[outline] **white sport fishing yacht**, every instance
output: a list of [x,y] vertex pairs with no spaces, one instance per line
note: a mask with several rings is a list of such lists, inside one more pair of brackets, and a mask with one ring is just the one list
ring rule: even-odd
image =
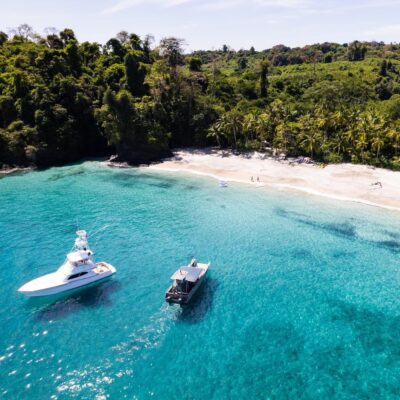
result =
[[202,263],[197,263],[195,259],[192,259],[188,266],[181,267],[171,276],[172,284],[167,290],[165,297],[167,303],[188,304],[191,299],[200,286],[204,279],[211,263],[206,264]]
[[86,230],[78,230],[76,233],[78,237],[75,240],[74,246],[71,252],[67,254],[65,262],[60,266],[56,272],[50,273],[30,281],[19,288],[18,291],[28,296],[43,296],[55,294],[63,292],[96,282],[103,280],[114,274],[116,270],[113,266],[105,262],[100,262],[96,263],[93,258],[93,253],[89,247]]

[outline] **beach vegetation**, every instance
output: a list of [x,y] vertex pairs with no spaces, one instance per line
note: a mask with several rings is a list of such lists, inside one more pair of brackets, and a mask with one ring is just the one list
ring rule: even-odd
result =
[[290,156],[307,156],[322,162],[352,162],[399,169],[400,137],[400,45],[377,42],[353,42],[349,44],[325,43],[295,48],[279,45],[258,52],[254,47],[237,51],[225,44],[220,50],[185,52],[185,41],[177,37],[164,38],[157,44],[150,35],[142,37],[123,30],[104,44],[79,41],[72,30],[50,28],[41,36],[28,25],[24,24],[6,33],[0,31],[0,163],[7,165],[57,165],[87,157],[117,154],[120,159],[133,163],[148,162],[170,154],[172,148],[190,146],[216,146],[244,151],[255,150]]

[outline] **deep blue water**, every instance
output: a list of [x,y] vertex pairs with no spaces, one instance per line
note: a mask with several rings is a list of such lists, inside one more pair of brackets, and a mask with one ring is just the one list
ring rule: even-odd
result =
[[[400,215],[390,212],[356,204],[342,203],[305,195],[232,184],[221,190],[215,180],[181,174],[157,173],[144,170],[121,170],[107,168],[93,162],[0,178],[0,398],[8,399],[302,399],[398,399],[400,392]],[[119,270],[112,280],[65,296],[45,299],[28,299],[15,291],[24,282],[57,268],[72,245],[77,224],[90,232],[101,231],[90,240],[97,259],[111,262]],[[209,277],[190,306],[183,308],[164,304],[164,293],[171,275],[177,267],[188,262],[194,254],[200,261],[212,261]]]

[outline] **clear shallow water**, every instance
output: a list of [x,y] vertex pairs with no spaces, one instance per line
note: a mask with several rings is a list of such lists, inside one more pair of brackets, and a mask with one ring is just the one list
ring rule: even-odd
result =
[[[398,398],[400,387],[400,235],[398,214],[359,205],[335,202],[315,197],[235,185],[223,190],[212,179],[139,170],[108,169],[95,162],[1,178],[0,181],[0,380],[0,397],[6,399],[136,398],[141,399],[251,399],[357,399]],[[118,268],[117,276],[107,282],[66,296],[49,299],[27,299],[14,291],[25,281],[56,269],[71,246],[77,223],[90,232],[105,228],[90,241],[98,259],[109,261]],[[208,279],[191,305],[183,309],[164,304],[164,292],[175,269],[193,256],[213,263]]]

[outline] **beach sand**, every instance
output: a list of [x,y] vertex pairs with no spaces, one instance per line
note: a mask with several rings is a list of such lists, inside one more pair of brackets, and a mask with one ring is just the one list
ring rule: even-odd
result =
[[[400,173],[388,170],[361,165],[345,164],[334,164],[325,166],[290,163],[286,161],[278,161],[261,153],[252,153],[235,155],[231,152],[214,149],[182,149],[174,152],[174,157],[148,167],[154,170],[174,171],[187,172],[214,177],[215,179],[245,183],[258,187],[266,186],[289,190],[297,190],[312,194],[345,201],[352,201],[385,208],[400,211]],[[256,182],[258,176],[261,182]],[[250,181],[253,176],[254,182]]]

